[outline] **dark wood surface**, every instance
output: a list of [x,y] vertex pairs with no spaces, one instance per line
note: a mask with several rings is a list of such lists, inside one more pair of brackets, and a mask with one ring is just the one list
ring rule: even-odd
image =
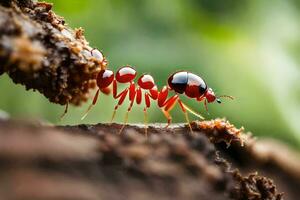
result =
[[253,149],[256,143],[240,130],[223,120],[216,119],[211,121],[193,122],[193,135],[184,125],[167,128],[155,125],[149,128],[147,137],[143,127],[128,125],[121,134],[117,134],[122,126],[118,124],[104,124],[54,127],[35,122],[29,122],[8,120],[0,122],[0,199],[127,199],[249,199],[281,199],[281,193],[285,192],[284,199],[295,199],[299,195],[297,174],[290,174],[277,163],[270,158],[267,162],[256,156]]

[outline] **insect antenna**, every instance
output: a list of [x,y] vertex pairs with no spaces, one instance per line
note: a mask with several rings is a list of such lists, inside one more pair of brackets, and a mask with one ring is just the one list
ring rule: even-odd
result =
[[221,104],[222,102],[220,98],[228,98],[232,100],[234,100],[234,97],[233,96],[225,95],[220,95],[222,96],[217,96],[217,100],[216,98],[217,103]]
[[232,100],[236,99],[232,96],[226,95],[220,95],[222,96],[218,96],[218,98],[228,98]]

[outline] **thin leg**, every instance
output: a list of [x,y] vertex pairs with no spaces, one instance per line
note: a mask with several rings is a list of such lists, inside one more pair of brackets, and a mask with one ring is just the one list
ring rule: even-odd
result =
[[119,98],[118,104],[116,105],[113,112],[112,117],[110,122],[112,123],[112,121],[113,121],[116,114],[116,112],[118,108],[124,101],[128,93],[128,88],[127,88],[122,92],[120,93]]
[[164,109],[165,107],[165,110],[172,110],[175,105],[176,102],[179,97],[177,96],[179,95],[175,95],[173,96],[169,99],[166,101],[165,105]]
[[110,123],[112,123],[115,117],[117,109],[118,109],[118,105],[117,104],[114,108],[114,110],[111,118]]
[[166,117],[168,121],[167,122],[167,126],[165,127],[167,127],[171,124],[172,118],[169,112],[173,109],[176,103],[178,98],[179,98],[178,95],[175,95],[170,98],[170,99],[166,101],[165,106],[166,107],[162,108],[162,111],[165,116]]
[[144,117],[145,131],[145,136],[148,137],[148,118],[147,109],[145,106],[144,111]]
[[[171,97],[168,100],[168,90],[170,90],[166,87],[168,86],[164,86],[162,90],[159,92],[157,100],[158,104],[158,105],[160,108],[164,107],[166,111],[167,110],[170,108],[168,107],[174,104],[170,103],[171,102],[175,102],[178,97],[178,95],[175,95]],[[152,95],[149,97],[154,98]]]
[[[120,98],[124,91],[127,90],[128,90],[128,88],[124,89],[123,91],[118,94],[117,93],[117,81],[115,80],[113,80],[113,98],[116,99]],[[133,85],[134,87],[134,83],[130,83],[130,84],[129,88],[133,87],[131,86]]]
[[192,134],[193,132],[190,122],[188,115],[188,114],[184,105],[180,99],[177,100],[185,116],[187,122],[191,132]]
[[[200,96],[202,97],[197,98],[197,101],[201,102],[199,101],[204,101],[204,104],[207,114],[209,114],[208,111],[207,100],[205,96]],[[199,115],[201,119],[204,119],[204,117],[192,110],[191,114],[192,112],[193,114],[196,113],[196,116]]]
[[123,124],[118,134],[121,134],[123,130],[127,124],[128,120],[129,112],[128,110],[125,115],[125,119]]
[[207,100],[205,98],[204,103],[204,105],[208,115],[209,115],[208,107],[207,104]]
[[69,103],[67,101],[64,112],[63,113],[60,117],[60,121],[61,120],[65,117],[66,113],[67,115]]
[[204,119],[206,119],[204,117],[195,111],[193,110],[181,101],[181,105],[189,112],[199,118],[203,120]]
[[148,117],[147,110],[150,106],[151,104],[150,99],[150,95],[152,95],[147,93],[149,92],[146,92],[144,96],[145,100],[144,116],[145,133],[146,137],[148,137],[148,131],[147,133],[148,129]]
[[129,87],[125,89],[119,94],[117,94],[117,83],[115,79],[113,82],[113,98],[118,99],[119,97],[119,101],[117,105],[115,106],[111,120],[111,122],[112,122],[115,116],[117,110],[120,104],[121,105],[123,103],[127,95],[127,94],[129,90],[129,97],[130,101],[133,101],[135,97],[135,86],[134,82],[131,82]]
[[167,119],[167,124],[165,128],[169,127],[169,126],[171,123],[172,122],[172,118],[168,111],[165,111],[163,108],[161,109],[163,113]]
[[86,117],[91,109],[96,103],[97,102],[100,90],[101,89],[98,89],[93,99],[93,101],[91,105],[90,105],[81,119],[82,120]]
[[121,134],[126,125],[127,125],[129,113],[131,110],[135,100],[136,92],[134,84],[131,84],[130,88],[129,86],[129,94],[130,104],[128,108],[126,113],[124,122],[122,128],[120,129],[119,134]]

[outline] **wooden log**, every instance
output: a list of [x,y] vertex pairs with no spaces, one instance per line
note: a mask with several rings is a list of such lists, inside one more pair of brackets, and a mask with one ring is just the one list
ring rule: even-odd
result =
[[[144,127],[127,125],[122,134],[118,134],[121,124],[108,124],[86,125],[53,127],[30,122],[10,121],[0,121],[0,199],[6,199],[158,199],[274,199],[282,199],[281,193],[277,189],[272,180],[263,175],[262,167],[252,168],[245,177],[241,172],[245,168],[237,165],[232,166],[226,161],[232,158],[228,152],[233,148],[249,157],[253,155],[240,150],[246,148],[249,140],[247,135],[224,120],[217,119],[211,121],[193,122],[194,133],[190,132],[188,128],[182,125],[176,125],[170,128],[154,125],[149,128],[147,137],[145,136]],[[284,174],[283,170],[274,165],[275,172],[269,176]],[[299,190],[290,190],[287,199],[292,199],[293,195],[299,195]],[[278,178],[278,182],[289,184],[287,180]],[[217,145],[230,145],[223,149]]]
[[66,26],[63,18],[56,15],[52,10],[52,4],[35,2],[28,0],[4,0],[0,2],[0,74],[7,73],[15,83],[24,85],[28,91],[30,89],[36,90],[43,94],[51,102],[63,105],[70,103],[74,105],[79,105],[87,100],[89,96],[88,94],[90,89],[95,87],[95,78],[102,66],[103,61],[91,55],[92,49],[84,37],[82,28],[74,30]]

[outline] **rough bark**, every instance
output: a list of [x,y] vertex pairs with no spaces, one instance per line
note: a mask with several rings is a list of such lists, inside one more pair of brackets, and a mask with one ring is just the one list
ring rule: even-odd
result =
[[[120,124],[106,124],[51,127],[35,123],[12,121],[0,121],[0,199],[146,199],[239,199],[271,200],[283,199],[281,193],[284,192],[285,199],[296,199],[299,195],[299,159],[297,171],[291,171],[274,161],[274,157],[261,159],[258,152],[254,153],[255,146],[259,144],[224,120],[215,119],[211,121],[193,122],[193,135],[186,126],[174,126],[170,128],[166,128],[156,125],[149,128],[148,137],[144,135],[144,127],[128,125],[119,136]],[[270,177],[275,178],[276,182],[271,181]]]
[[68,103],[78,105],[88,99],[88,93],[90,88],[94,88],[96,75],[106,61],[92,54],[92,49],[88,44],[83,35],[83,29],[77,29],[74,31],[65,25],[64,18],[57,16],[51,9],[53,5],[46,3],[35,3],[30,0],[2,0],[0,3],[0,74],[7,73],[15,83],[24,84],[27,90],[32,89],[39,91],[44,95],[52,102],[64,105]]

